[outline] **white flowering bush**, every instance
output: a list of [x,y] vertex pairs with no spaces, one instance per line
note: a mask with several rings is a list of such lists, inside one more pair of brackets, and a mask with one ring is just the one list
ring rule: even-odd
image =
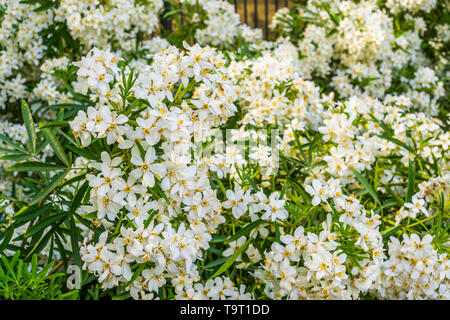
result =
[[[450,299],[449,227],[450,205],[450,145],[448,101],[448,9],[438,1],[307,1],[277,11],[270,26],[276,37],[263,41],[261,30],[242,25],[233,5],[224,1],[58,1],[25,1],[0,1],[0,99],[0,193],[0,297],[7,299],[245,299]],[[31,290],[28,280],[45,291]],[[10,279],[25,279],[14,285]]]

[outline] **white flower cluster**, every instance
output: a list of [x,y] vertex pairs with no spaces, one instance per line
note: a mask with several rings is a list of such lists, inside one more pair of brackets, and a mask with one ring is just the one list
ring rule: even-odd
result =
[[[331,179],[327,183],[317,180],[312,180],[312,186],[306,186],[306,191],[313,196],[313,206],[323,202],[333,206],[333,213],[328,215],[318,236],[312,232],[305,233],[303,227],[298,227],[292,235],[281,235],[281,243],[274,242],[270,251],[265,254],[264,268],[256,272],[257,277],[265,283],[265,292],[270,298],[279,299],[285,297],[292,299],[353,299],[367,293],[387,299],[414,299],[423,298],[434,299],[438,298],[447,299],[449,294],[448,278],[449,263],[446,254],[438,255],[435,249],[431,246],[432,236],[427,235],[421,240],[415,233],[410,236],[404,235],[404,244],[400,245],[399,239],[392,237],[388,245],[388,259],[385,253],[381,235],[378,229],[381,223],[380,216],[372,213],[368,216],[366,211],[355,197],[342,195],[338,180]],[[366,257],[359,261],[358,267],[348,268],[353,258],[346,253],[344,243],[352,242],[363,251],[358,255]]]
[[275,12],[275,13],[272,18],[272,22],[269,24],[269,28],[272,29],[280,28],[285,31],[289,32],[293,31],[290,25],[287,21],[292,20],[291,16],[289,14],[289,8],[284,7]]
[[[425,159],[432,161],[433,154],[444,158],[449,156],[446,136],[440,126],[440,122],[422,113],[405,113],[401,106],[384,105],[376,100],[369,98],[361,98],[351,97],[344,105],[340,104],[344,112],[335,113],[331,111],[324,112],[324,125],[318,128],[324,136],[324,141],[331,141],[336,144],[330,150],[330,154],[322,157],[327,163],[329,172],[350,183],[353,169],[360,171],[371,168],[378,155],[398,154],[402,156],[401,161],[407,166],[409,159],[414,159],[414,154],[394,143],[387,141],[380,137],[383,133],[383,129],[377,122],[361,123],[355,126],[355,118],[366,119],[373,117],[392,126],[395,136],[399,141],[412,145],[413,141],[420,142],[418,154]],[[400,99],[407,101],[404,97],[398,97],[397,104]],[[408,132],[413,132],[413,136],[409,136]],[[444,165],[445,159],[440,163]]]
[[170,46],[169,42],[165,39],[157,36],[149,40],[144,40],[142,43],[142,49],[147,50],[148,50],[149,54],[153,55],[158,53],[164,49],[166,49]]
[[419,11],[429,12],[436,6],[437,0],[387,0],[386,5],[393,14],[398,13],[404,11],[409,11],[415,13]]
[[0,43],[2,47],[0,51],[0,108],[3,109],[8,100],[14,102],[30,96],[30,92],[26,88],[25,84],[26,80],[26,76],[19,71],[28,66],[26,73],[34,73],[34,68],[38,67],[40,61],[43,57],[46,48],[39,33],[49,26],[53,16],[51,12],[35,12],[32,10],[37,8],[37,5],[25,5],[16,0],[8,0],[0,2],[0,8],[2,12],[0,31]]
[[252,60],[232,61],[228,68],[230,78],[235,80],[237,84],[237,92],[240,104],[247,111],[241,123],[261,126],[265,123],[273,124],[277,122],[284,122],[294,119],[300,120],[297,126],[298,130],[306,119],[311,123],[316,123],[318,111],[323,108],[319,94],[320,90],[313,82],[304,80],[300,75],[299,57],[297,49],[287,40],[280,39],[275,45],[273,49],[263,51],[261,57]]
[[63,22],[67,22],[67,26],[72,37],[81,41],[87,48],[96,47],[104,49],[109,49],[113,43],[122,50],[132,50],[135,45],[135,38],[139,32],[149,35],[153,33],[159,26],[159,20],[158,15],[163,5],[163,0],[146,1],[144,4],[140,1],[118,0],[113,0],[105,2],[97,0],[62,0],[55,12],[55,20]]
[[[121,228],[121,237],[115,238],[113,243],[107,243],[107,232],[102,233],[97,245],[85,244],[82,250],[82,258],[89,271],[98,275],[103,287],[110,288],[116,285],[121,281],[130,281],[133,274],[129,264],[137,263],[142,267],[139,274],[128,288],[133,299],[153,299],[155,293],[169,280],[174,285],[177,299],[248,299],[252,296],[245,292],[245,285],[237,289],[229,278],[218,277],[207,281],[203,284],[195,267],[189,262],[197,250],[191,245],[195,242],[206,250],[211,236],[206,233],[207,237],[203,237],[204,231],[199,224],[188,231],[183,223],[176,231],[169,225],[159,224],[154,227],[152,222],[146,229],[142,224],[136,230]],[[187,264],[180,264],[176,262],[185,259]],[[156,265],[151,268],[149,264]]]
[[431,244],[433,237],[430,235],[426,235],[421,239],[416,233],[409,236],[405,234],[401,243],[397,238],[391,237],[388,246],[388,254],[390,258],[384,261],[377,290],[377,294],[382,298],[387,299],[437,299],[450,300],[449,282],[450,278],[450,262],[446,254],[438,254]]
[[429,114],[434,115],[438,113],[439,107],[438,100],[445,95],[444,83],[438,79],[434,70],[428,67],[420,67],[415,73],[413,79],[401,79],[404,81],[409,83],[409,90],[405,94],[410,100],[415,109],[425,111]]
[[[41,74],[40,75],[40,80],[33,89],[33,93],[37,98],[47,102],[50,104],[68,104],[74,102],[71,93],[62,91],[63,82],[54,75],[59,71],[64,70],[69,66],[69,60],[66,56],[60,58],[48,59],[43,62],[40,67]],[[44,112],[40,112],[39,116],[43,118],[54,119],[56,115],[56,110],[48,109]]]
[[[49,104],[63,104],[72,103],[72,95],[66,91],[63,81],[54,75],[57,70],[67,71],[70,60],[66,57],[74,54],[70,51],[78,48],[69,48],[64,52],[64,45],[74,45],[66,39],[70,36],[82,43],[81,54],[86,53],[94,46],[105,49],[114,49],[121,53],[132,51],[136,48],[136,37],[149,38],[159,27],[159,13],[163,5],[163,0],[149,1],[142,3],[127,0],[99,1],[64,0],[45,10],[35,10],[40,8],[40,4],[32,4],[24,3],[18,0],[5,0],[0,3],[0,109],[4,109],[7,103],[11,104],[22,99],[33,100],[40,100]],[[53,53],[50,43],[57,38],[51,39],[45,35],[50,28],[64,36],[59,40],[57,53]],[[154,46],[164,46],[164,43],[157,45],[156,41],[146,40],[141,42],[142,49],[149,50]],[[56,114],[52,109],[40,114],[44,118],[51,118]],[[27,89],[32,85],[32,90]]]
[[[376,122],[363,120],[369,120],[373,117],[390,125],[399,141],[412,145],[414,141],[421,141],[418,151],[419,155],[432,162],[434,157],[441,160],[441,165],[445,164],[445,159],[449,154],[448,133],[443,132],[439,121],[422,113],[404,113],[413,104],[406,96],[387,97],[384,104],[370,97],[352,97],[343,103],[337,103],[335,109],[325,109],[323,105],[331,100],[320,97],[319,91],[312,82],[302,80],[297,73],[292,79],[288,77],[284,80],[290,84],[290,88],[281,93],[273,88],[279,88],[281,81],[274,78],[274,74],[283,75],[283,72],[274,72],[273,68],[278,65],[270,54],[256,59],[253,65],[251,60],[230,65],[231,77],[239,80],[239,98],[247,113],[241,122],[260,126],[265,123],[274,123],[277,118],[278,122],[293,120],[286,125],[281,142],[280,149],[289,152],[290,144],[295,139],[291,129],[302,130],[307,123],[323,134],[324,142],[333,142],[330,150],[323,158],[327,164],[327,171],[341,179],[343,183],[353,182],[353,170],[370,169],[378,155],[401,154],[403,163],[407,164],[409,159],[414,159],[414,154],[398,145],[380,138],[384,129]],[[253,72],[248,77],[238,78],[244,68]],[[294,96],[288,92],[293,86],[299,93]],[[415,137],[410,137],[408,132],[413,132]]]
[[[208,249],[211,235],[224,220],[216,193],[209,184],[206,164],[192,161],[189,151],[192,146],[191,138],[200,131],[223,122],[237,110],[232,103],[234,99],[224,74],[224,60],[212,49],[186,45],[186,52],[181,52],[174,47],[170,47],[155,55],[151,65],[141,67],[133,88],[136,97],[143,100],[148,105],[132,123],[125,114],[112,111],[104,104],[98,109],[89,106],[87,113],[81,110],[70,124],[74,134],[86,146],[90,144],[92,137],[105,138],[108,145],[117,145],[120,156],[112,158],[104,151],[101,156],[101,162],[94,162],[89,165],[97,173],[86,175],[91,188],[90,205],[82,208],[87,213],[96,211],[97,222],[109,227],[119,217],[128,219],[138,229],[120,228],[121,235],[105,247],[107,232],[96,246],[84,245],[86,252],[83,256],[86,268],[98,274],[105,287],[110,287],[131,279],[131,271],[124,262],[141,264],[148,267],[143,274],[147,276],[133,284],[132,294],[136,297],[141,290],[144,295],[156,290],[169,279],[182,272],[191,275],[196,273],[196,265],[192,263],[201,255],[201,249]],[[98,97],[109,96],[120,83],[114,80],[120,77],[121,70],[117,68],[117,60],[109,53],[94,48],[81,62],[74,64],[79,67],[77,89],[85,93],[89,90]],[[197,95],[192,99],[184,100],[185,92],[202,81]],[[149,212],[153,212],[160,223],[155,226],[145,224],[149,217]],[[154,193],[157,187],[168,196],[155,199]],[[172,225],[178,217],[186,217],[187,221]],[[151,267],[146,262],[151,262],[155,265]]]
[[257,192],[252,195],[249,189],[245,193],[238,185],[234,192],[231,190],[227,190],[226,193],[227,200],[221,206],[226,209],[231,209],[233,217],[239,220],[248,210],[253,215],[259,212],[263,212],[261,219],[264,220],[275,221],[278,219],[283,220],[288,217],[288,213],[284,207],[286,200],[281,198],[280,192],[274,192],[267,197],[261,189]]
[[[426,14],[441,4],[434,0],[389,0],[381,5],[375,1],[307,1],[306,5],[278,11],[270,28],[282,35],[275,41],[261,41],[262,31],[240,23],[235,7],[223,0],[180,1],[193,6],[195,33],[185,38],[225,50],[188,44],[171,37],[164,39],[156,34],[163,1],[91,0],[62,0],[47,10],[33,12],[38,6],[8,0],[0,1],[0,107],[13,108],[23,98],[29,99],[34,123],[56,118],[57,136],[71,142],[70,160],[75,159],[58,192],[51,192],[39,206],[53,209],[42,216],[73,210],[69,203],[81,188],[88,188],[73,219],[83,238],[80,253],[84,271],[95,275],[104,290],[120,286],[135,299],[247,299],[259,298],[284,299],[450,299],[450,281],[447,228],[450,193],[450,137],[446,111],[446,57],[431,57],[430,51],[444,49],[449,33],[447,25],[431,25]],[[21,203],[0,202],[0,230],[13,224],[17,208],[34,196],[29,187],[41,174],[5,171],[10,164],[34,161],[39,165],[55,156],[48,138],[36,129],[39,151],[31,156],[26,127],[4,120],[12,115],[0,116],[0,192],[17,198]],[[15,229],[9,247],[31,244],[30,237],[24,242],[19,238],[33,226],[28,222]],[[67,48],[52,44],[46,29],[59,27]],[[40,264],[49,262],[50,242],[40,252]],[[220,273],[220,265],[232,258],[232,273]],[[73,251],[69,235],[60,239],[64,250]],[[57,175],[44,165],[45,181]],[[82,44],[71,52],[70,36]],[[241,39],[251,44],[240,51]],[[304,17],[301,28],[293,27]]]
[[221,46],[225,44],[234,44],[238,35],[242,36],[247,42],[256,42],[262,40],[262,29],[253,29],[246,25],[240,23],[240,18],[239,14],[235,12],[235,6],[224,0],[181,0],[181,3],[187,3],[191,5],[199,4],[208,17],[201,22],[206,24],[206,28],[197,29],[195,36],[197,42],[204,45],[209,44],[215,46]]
[[[313,198],[312,202],[314,206],[322,202],[328,206],[332,206],[333,213],[327,215],[326,222],[322,222],[322,230],[317,234],[310,232],[306,234],[303,227],[298,227],[292,235],[286,234],[280,237],[281,243],[273,242],[270,251],[265,253],[264,268],[256,272],[257,278],[265,282],[265,292],[271,299],[279,299],[285,297],[292,299],[349,299],[357,297],[371,288],[371,284],[377,280],[371,274],[374,268],[380,268],[385,257],[381,235],[378,229],[381,223],[379,215],[367,212],[356,197],[343,195],[339,180],[331,179],[326,182],[318,180],[312,180],[312,186],[307,185],[305,189]],[[358,262],[365,267],[358,277],[353,277],[348,268],[353,259],[344,246],[345,242],[351,243],[362,252],[358,255],[365,257]]]
[[396,212],[395,217],[397,226],[400,222],[400,221],[408,217],[414,219],[416,218],[418,214],[423,214],[429,217],[434,213],[435,209],[431,207],[428,210],[426,204],[438,201],[439,196],[441,196],[444,203],[450,198],[450,172],[448,172],[442,176],[432,178],[419,184],[420,191],[413,195],[410,203],[406,203]]
[[[429,62],[421,50],[422,40],[421,36],[428,27],[421,17],[406,17],[413,22],[414,28],[396,35],[393,18],[388,15],[384,10],[378,7],[375,1],[362,1],[358,2],[344,1],[330,1],[324,6],[323,2],[310,0],[306,5],[305,9],[299,9],[298,16],[308,16],[313,22],[306,25],[297,44],[303,59],[299,60],[301,75],[307,79],[311,77],[331,77],[333,86],[337,94],[342,97],[349,97],[353,95],[368,95],[375,98],[382,98],[394,82],[397,71],[410,66],[430,66]],[[416,91],[408,93],[415,102],[420,101],[415,107],[423,111],[430,109],[431,114],[437,114],[436,102],[442,95],[442,84],[437,84],[438,89],[434,89],[430,91],[417,93]],[[286,32],[291,32],[290,26],[280,20],[292,19],[287,10],[282,8],[274,17],[273,26],[281,29]],[[423,4],[429,3],[434,7],[435,1],[417,1]],[[406,5],[411,4],[415,1],[398,1]],[[417,76],[421,78],[422,74],[419,70]]]

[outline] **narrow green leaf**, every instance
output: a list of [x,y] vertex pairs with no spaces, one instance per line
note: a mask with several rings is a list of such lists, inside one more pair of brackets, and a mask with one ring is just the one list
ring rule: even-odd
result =
[[[31,256],[36,252],[40,252],[45,246],[47,243],[49,239],[57,229],[60,226],[58,225],[54,225],[50,231],[43,237],[42,237],[38,242],[28,254],[25,259],[27,259]],[[51,265],[49,263],[46,267],[45,266],[43,270],[49,266],[51,266],[53,263],[51,263]],[[39,272],[42,273],[42,271]]]
[[383,206],[382,205],[377,195],[370,184],[368,182],[359,172],[354,169],[352,171],[360,182],[362,183],[369,193],[377,203],[381,206]]
[[47,217],[46,217],[40,221],[35,225],[27,232],[20,237],[20,239],[27,238],[35,234],[50,225],[59,220],[67,216],[67,213],[63,212],[65,213],[61,213]]
[[383,186],[386,190],[393,198],[397,203],[399,206],[403,206],[404,202],[400,197],[396,195],[394,191],[386,184],[383,184]]
[[216,277],[220,275],[231,266],[238,257],[238,256],[244,252],[252,239],[250,236],[249,239],[230,257],[228,259],[225,263],[221,265],[221,266],[209,279],[215,278]]
[[94,160],[97,161],[101,159],[94,153],[85,149],[83,149],[76,147],[72,145],[67,145],[66,147],[73,152],[78,155],[82,157],[90,160]]
[[258,189],[254,181],[253,180],[247,173],[243,172],[244,177],[248,180],[253,190],[253,191],[258,192]]
[[89,187],[89,182],[87,181],[86,180],[77,192],[74,197],[69,210],[69,213],[72,215],[80,205],[83,198],[85,194]]
[[0,245],[0,255],[9,243],[12,238],[14,233],[14,229],[13,226],[10,226],[5,232],[4,230],[3,236],[4,234],[4,238],[1,244]]
[[76,226],[74,217],[72,215],[70,218],[71,244],[73,257],[77,266],[82,267],[82,263],[80,253],[80,249],[78,243],[78,231]]
[[6,153],[9,154],[24,154],[23,152],[16,150],[4,148],[0,147],[0,152]]
[[29,205],[31,206],[35,204],[43,199],[52,191],[58,186],[62,183],[66,175],[68,174],[69,170],[67,170],[55,176],[51,182],[45,187],[43,191],[35,196],[31,201]]
[[414,154],[416,154],[415,150],[413,148],[406,144],[394,138],[388,136],[382,135],[378,136],[384,139],[394,143],[404,148]]
[[224,263],[229,258],[227,257],[223,257],[219,258],[209,263],[203,268],[208,269],[215,267]]
[[213,235],[210,241],[210,243],[224,242],[227,238],[226,236],[222,235]]
[[24,153],[27,153],[27,151],[21,147],[16,143],[6,136],[2,134],[0,134],[0,140],[2,141],[6,144],[13,147],[18,150]]
[[32,257],[32,268],[31,266],[32,277],[35,278],[37,272],[37,268],[38,262],[37,255],[34,254]]
[[278,224],[275,220],[273,224],[274,224],[274,225],[276,237],[277,242],[281,243],[280,236],[281,236]]
[[13,269],[6,256],[4,255],[1,256],[1,257],[3,264],[6,268],[9,274],[12,276],[14,280],[16,280],[16,276]]
[[287,180],[285,180],[285,181],[282,188],[279,199],[283,199],[283,197],[285,193],[287,184]]
[[285,159],[293,163],[302,167],[308,167],[305,164],[295,159],[294,159],[291,157],[284,155],[281,153],[280,152],[280,156]]
[[63,121],[55,120],[57,121],[52,121],[44,123],[39,123],[39,128],[43,128],[54,127],[68,127],[69,125],[68,121]]
[[264,220],[257,220],[247,225],[232,236],[228,239],[223,242],[225,243],[229,243],[238,239],[243,236],[245,236],[251,232],[255,227],[264,222]]
[[27,162],[17,163],[8,167],[5,171],[14,171],[18,172],[29,171],[51,171],[65,169],[67,168],[61,166],[48,163],[39,162],[35,161],[29,161],[31,162]]
[[61,144],[54,133],[49,129],[48,128],[44,128],[40,130],[44,133],[45,138],[51,147],[58,158],[69,168],[70,164],[65,152]]
[[1,160],[13,161],[14,162],[26,160],[32,157],[32,155],[30,154],[20,153],[22,154],[13,154],[7,155],[0,157]]
[[34,218],[36,218],[45,213],[50,213],[53,208],[53,204],[50,203],[40,207],[27,208],[29,209],[16,213],[13,217],[14,220],[19,221],[28,221]]
[[134,271],[132,278],[129,280],[125,286],[127,287],[133,283],[139,276],[143,270],[147,267],[146,264],[141,264],[136,271]]
[[408,176],[408,185],[406,199],[405,201],[407,202],[411,202],[412,197],[414,189],[415,183],[415,172],[414,163],[410,160],[409,159]]
[[22,100],[22,104],[21,106],[23,119],[27,132],[32,153],[35,154],[36,150],[36,136],[35,127],[30,109],[28,105],[25,100]]
[[381,233],[381,234],[383,238],[383,239],[387,239],[388,238],[400,229],[401,229],[402,226],[400,224],[399,226],[395,226],[389,229],[385,230],[382,232]]

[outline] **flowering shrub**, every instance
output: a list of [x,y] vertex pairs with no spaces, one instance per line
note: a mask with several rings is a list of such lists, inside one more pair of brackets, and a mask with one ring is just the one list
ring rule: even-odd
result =
[[[164,8],[162,1],[0,1],[0,83],[3,113],[0,118],[0,255],[7,271],[19,261],[34,270],[32,275],[25,273],[19,292],[5,292],[4,297],[33,298],[32,282],[49,289],[39,297],[91,299],[102,297],[127,299],[450,299],[449,229],[450,201],[450,143],[448,107],[448,25],[444,22],[449,10],[437,1],[311,1],[277,11],[270,26],[278,38],[262,41],[262,31],[242,24],[232,5],[223,1],[182,1]],[[160,15],[173,20],[170,29]],[[55,287],[54,280],[67,285]]]

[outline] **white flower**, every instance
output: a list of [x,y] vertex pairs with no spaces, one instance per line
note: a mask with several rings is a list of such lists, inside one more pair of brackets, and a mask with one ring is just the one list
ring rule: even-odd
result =
[[425,207],[425,201],[424,199],[420,199],[415,195],[413,195],[411,203],[405,203],[405,205],[404,206],[410,210],[413,214],[417,214],[417,213],[421,212],[427,216],[429,215],[427,210]]
[[305,190],[311,195],[313,196],[312,203],[315,206],[319,205],[322,202],[327,202],[328,194],[327,186],[323,184],[320,180],[315,179],[313,180],[312,181],[312,186],[308,185],[305,186]]
[[126,205],[127,209],[129,212],[127,215],[128,218],[133,221],[138,225],[142,224],[146,221],[149,216],[149,211],[153,209],[154,211],[156,208],[156,206],[154,202],[149,202],[146,198],[141,198],[137,200],[137,202],[133,205]]
[[223,202],[222,205],[223,208],[229,209],[231,208],[233,216],[238,220],[248,209],[248,205],[251,200],[250,191],[245,192],[238,186],[236,186],[235,191],[227,190],[226,193],[227,201]]
[[142,184],[146,187],[153,187],[155,183],[154,173],[160,175],[164,174],[165,168],[163,164],[153,162],[157,159],[156,154],[154,149],[150,147],[146,152],[144,159],[144,161],[141,157],[138,151],[133,152],[131,160],[132,164],[139,167],[130,172],[130,175],[136,179],[142,178]]
[[278,219],[282,220],[287,218],[288,217],[288,213],[286,209],[284,208],[285,202],[285,200],[279,199],[280,195],[278,192],[274,192],[269,196],[268,201],[269,202],[265,207],[265,212],[262,216],[261,219],[274,221]]
[[114,201],[119,202],[125,200],[128,205],[133,206],[136,204],[137,199],[136,195],[138,194],[142,195],[146,192],[146,188],[142,185],[136,183],[136,178],[130,176],[127,181],[120,179],[117,181],[116,186],[119,192],[115,196]]

